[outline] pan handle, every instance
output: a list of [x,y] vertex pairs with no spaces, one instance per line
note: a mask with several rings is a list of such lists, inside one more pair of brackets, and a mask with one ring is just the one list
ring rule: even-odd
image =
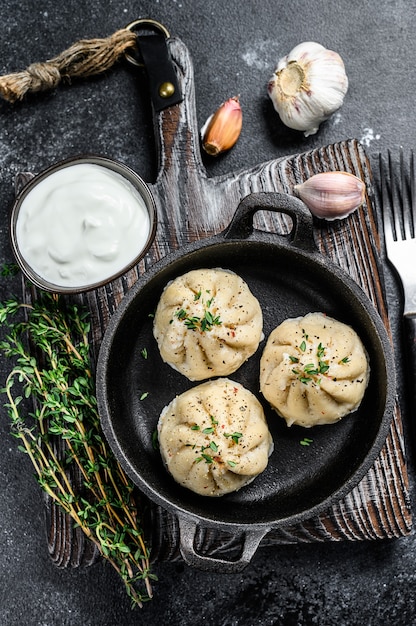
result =
[[229,560],[202,555],[195,551],[195,537],[198,526],[198,523],[187,517],[178,516],[178,520],[180,532],[180,551],[183,558],[187,565],[208,571],[214,571],[220,573],[236,573],[242,571],[250,562],[264,536],[269,532],[270,528],[258,529],[251,529],[245,532],[241,555],[237,560]]
[[311,251],[317,250],[314,240],[313,233],[313,216],[305,204],[298,198],[287,194],[276,192],[257,192],[245,196],[241,201],[228,227],[224,230],[223,234],[226,239],[248,239],[254,230],[253,221],[255,213],[260,210],[267,210],[279,213],[284,213],[291,217],[294,226],[288,236],[284,235],[296,246],[304,250]]

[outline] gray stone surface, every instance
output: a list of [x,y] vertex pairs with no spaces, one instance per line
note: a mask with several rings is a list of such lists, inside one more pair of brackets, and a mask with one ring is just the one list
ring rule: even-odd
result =
[[[248,167],[270,159],[349,138],[360,138],[371,155],[401,146],[407,150],[415,146],[416,134],[414,115],[415,1],[398,0],[341,1],[301,0],[230,0],[221,3],[213,0],[69,1],[2,0],[0,30],[0,74],[20,70],[35,61],[50,58],[78,39],[106,36],[138,17],[151,17],[161,21],[188,46],[194,61],[198,118],[202,124],[224,99],[239,93],[244,112],[243,132],[236,147],[223,158],[206,164],[211,175]],[[101,562],[88,569],[60,570],[51,563],[46,548],[42,500],[28,459],[18,452],[16,442],[9,434],[5,409],[0,412],[0,622],[1,626],[41,626],[82,625],[101,626],[150,624],[236,626],[275,625],[416,625],[415,565],[416,547],[414,536],[390,541],[289,546],[259,551],[250,566],[240,575],[222,575],[197,572],[179,564],[160,564],[155,568],[160,581],[154,585],[155,599],[141,611],[132,611],[119,580],[110,567]],[[142,76],[123,63],[100,77],[62,86],[48,93],[35,95],[14,106],[0,101],[0,263],[13,261],[8,241],[8,213],[13,197],[14,175],[21,170],[37,171],[65,157],[86,152],[105,154],[130,164],[145,180],[153,181],[156,164],[150,108]],[[343,108],[308,139],[282,126],[266,94],[266,85],[278,59],[297,44],[312,39],[340,52],[345,62],[351,85]],[[2,279],[0,287],[1,300],[18,288],[18,280]],[[412,438],[407,437],[413,498]],[[396,300],[396,287],[388,282],[392,301]],[[1,363],[2,385],[8,365]],[[406,416],[406,434],[411,420],[410,412]]]

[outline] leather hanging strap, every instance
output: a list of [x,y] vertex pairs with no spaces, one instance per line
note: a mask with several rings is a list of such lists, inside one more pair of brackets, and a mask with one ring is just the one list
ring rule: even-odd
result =
[[148,76],[150,95],[153,106],[156,111],[160,111],[166,108],[179,103],[183,98],[171,57],[168,49],[166,37],[161,34],[154,34],[150,35],[140,35],[136,38],[141,57]]

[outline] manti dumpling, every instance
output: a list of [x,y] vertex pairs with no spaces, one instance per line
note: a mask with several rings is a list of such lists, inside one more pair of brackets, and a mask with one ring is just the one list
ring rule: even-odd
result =
[[254,395],[240,384],[225,378],[203,383],[179,395],[162,411],[158,424],[158,432],[160,452],[168,470],[176,481],[183,486],[199,494],[206,496],[221,496],[239,489],[250,482],[266,468],[269,456],[273,449],[273,443],[261,404]]
[[260,384],[261,392],[278,414],[284,418],[289,426],[295,424],[306,427],[334,423],[359,407],[368,383],[370,369],[366,351],[357,333],[349,326],[319,312],[314,312],[301,317],[286,320],[271,332],[262,355],[260,365]]
[[191,271],[175,279],[166,286],[159,301],[155,315],[153,331],[163,360],[191,380],[198,381],[217,376],[226,376],[234,372],[256,351],[263,336],[262,332],[263,320],[260,305],[243,279],[231,271],[220,269],[202,269]]

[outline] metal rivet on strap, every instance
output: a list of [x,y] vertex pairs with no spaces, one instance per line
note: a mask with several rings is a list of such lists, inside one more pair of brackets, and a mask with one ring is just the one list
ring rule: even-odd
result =
[[175,86],[170,82],[165,82],[160,85],[159,89],[159,93],[160,97],[166,99],[172,96],[175,92]]

